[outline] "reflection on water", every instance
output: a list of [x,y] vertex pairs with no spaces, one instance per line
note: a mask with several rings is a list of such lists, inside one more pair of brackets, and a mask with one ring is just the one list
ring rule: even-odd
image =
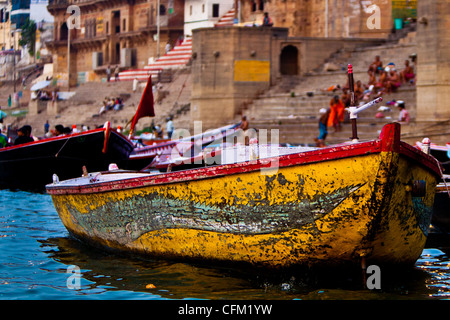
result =
[[[83,280],[78,295],[100,294],[100,298],[106,299],[119,297],[123,299],[242,299],[249,300],[260,299],[271,300],[302,299],[307,300],[350,299],[366,300],[381,299],[430,299],[447,297],[450,293],[450,273],[448,269],[449,259],[445,253],[436,249],[425,249],[415,268],[396,270],[382,270],[382,290],[369,290],[363,286],[362,274],[356,273],[348,274],[335,273],[331,270],[319,272],[292,271],[272,274],[252,270],[177,262],[165,260],[150,260],[114,254],[109,254],[87,246],[69,237],[63,238],[50,238],[41,242],[41,246],[52,249],[46,251],[50,258],[67,266],[73,264],[81,268]],[[147,288],[151,284],[155,288]]]
[[[108,253],[94,249],[71,238],[61,223],[48,195],[2,190],[0,205],[0,299],[152,299],[157,300],[178,299],[291,300],[295,299],[314,300],[343,299],[373,300],[378,299],[448,299],[450,294],[450,281],[449,236],[441,237],[434,242],[430,241],[414,268],[396,270],[381,270],[381,290],[369,290],[365,288],[362,271],[342,274],[332,270],[316,272],[301,270],[268,273],[260,270],[248,270],[236,267],[203,265],[192,263],[153,259],[145,259]],[[67,286],[70,275],[67,270],[72,264],[80,268],[81,278],[79,289],[75,290]]]
[[[79,266],[82,270],[84,282],[80,291],[91,295],[91,290],[100,288],[106,291],[116,291],[125,290],[129,292],[139,292],[147,294],[147,298],[161,299],[220,299],[268,299],[268,290],[262,287],[244,272],[228,268],[211,267],[164,260],[147,260],[114,254],[109,254],[86,246],[70,238],[53,238],[42,242],[42,245],[57,248],[48,252],[51,258],[68,265],[73,264]],[[153,289],[145,288],[150,284],[155,285]],[[269,298],[276,298],[276,294]]]
[[422,254],[421,258],[417,261],[416,266],[420,269],[426,271],[430,278],[426,280],[426,286],[431,289],[432,289],[429,295],[432,297],[445,298],[450,298],[450,263],[448,255],[444,252],[440,250],[436,249],[425,249]]

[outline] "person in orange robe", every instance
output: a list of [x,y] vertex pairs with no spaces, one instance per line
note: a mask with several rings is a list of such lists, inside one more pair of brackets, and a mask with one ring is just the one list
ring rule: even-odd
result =
[[330,127],[334,127],[335,131],[340,131],[341,129],[341,124],[344,120],[345,111],[345,107],[343,103],[340,99],[339,96],[334,96],[334,97],[330,102],[330,114],[328,120],[327,126]]

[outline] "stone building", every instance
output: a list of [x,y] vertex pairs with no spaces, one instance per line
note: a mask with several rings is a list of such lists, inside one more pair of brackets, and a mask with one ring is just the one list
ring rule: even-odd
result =
[[[12,11],[12,7],[11,3],[6,0],[0,0],[0,50],[9,50],[15,48],[16,50],[19,48],[20,32],[16,32],[17,28],[16,22],[12,21],[12,17],[11,13]],[[14,16],[17,18],[17,15]]]
[[392,17],[392,1],[388,0],[370,0],[366,1],[356,0],[290,0],[278,1],[256,0],[240,0],[240,19],[243,24],[255,23],[260,24],[262,20],[264,12],[268,12],[276,27],[288,28],[289,32],[289,36],[326,37],[342,37],[385,38],[391,31],[393,26]]
[[[264,12],[268,11],[276,27],[287,28],[289,37],[350,38],[387,38],[393,27],[393,1],[387,0],[289,0],[279,1],[257,0],[231,0],[221,1],[199,0],[159,0],[160,6],[160,41],[157,41],[157,0],[49,0],[48,10],[54,17],[54,39],[52,46],[55,76],[62,85],[67,84],[67,72],[71,73],[71,85],[76,84],[79,79],[86,81],[98,81],[105,77],[105,70],[108,65],[119,65],[122,69],[141,69],[148,65],[152,58],[157,58],[167,42],[176,43],[181,36],[191,36],[193,29],[213,26],[223,16],[233,10],[235,17],[234,21],[243,26],[261,23]],[[79,19],[79,27],[69,30],[67,22]],[[80,10],[78,19],[76,11],[66,11],[70,5],[75,5]],[[68,41],[70,37],[70,55],[68,56]]]
[[[160,7],[158,16],[157,0],[135,0],[131,1],[123,0],[50,0],[47,8],[54,17],[54,40],[51,44],[54,67],[54,77],[58,79],[59,85],[67,85],[67,74],[70,73],[70,85],[76,85],[78,78],[95,81],[105,77],[105,70],[109,64],[113,70],[117,64],[121,69],[132,68],[141,68],[148,64],[149,58],[158,56],[159,51],[163,52],[165,44],[169,41],[174,41],[183,35],[184,19],[184,0],[160,0]],[[74,6],[72,10],[68,10],[69,6]],[[157,22],[158,18],[160,23],[158,29]],[[159,31],[159,41],[156,37]],[[72,23],[73,27],[67,25]],[[68,49],[70,42],[70,52]]]

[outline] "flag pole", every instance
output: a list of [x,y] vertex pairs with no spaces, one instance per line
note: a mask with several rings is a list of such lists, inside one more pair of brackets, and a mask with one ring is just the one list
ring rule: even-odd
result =
[[[348,64],[348,73],[349,87],[351,94],[351,101],[350,106],[353,107],[355,106],[355,101],[354,82],[352,66],[351,64]],[[359,139],[357,135],[357,127],[356,118],[352,118],[354,119],[351,119],[352,131],[352,137],[350,138],[352,141],[356,141]]]

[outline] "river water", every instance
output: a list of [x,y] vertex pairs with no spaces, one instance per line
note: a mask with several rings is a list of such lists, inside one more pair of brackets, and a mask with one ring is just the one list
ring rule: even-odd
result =
[[346,300],[350,299],[365,300],[397,300],[401,299],[430,300],[448,299],[450,295],[450,273],[449,238],[445,236],[431,237],[418,262],[411,269],[398,271],[393,276],[382,273],[381,290],[370,290],[361,286],[360,274],[346,278],[334,278],[333,274],[305,276],[301,274],[270,275],[221,266],[209,266],[163,260],[146,260],[139,258],[107,253],[89,247],[71,238],[59,219],[49,195],[19,191],[1,190],[0,198],[0,300],[72,300],[76,299],[125,300],[145,299],[152,300],[191,299],[224,300]]

